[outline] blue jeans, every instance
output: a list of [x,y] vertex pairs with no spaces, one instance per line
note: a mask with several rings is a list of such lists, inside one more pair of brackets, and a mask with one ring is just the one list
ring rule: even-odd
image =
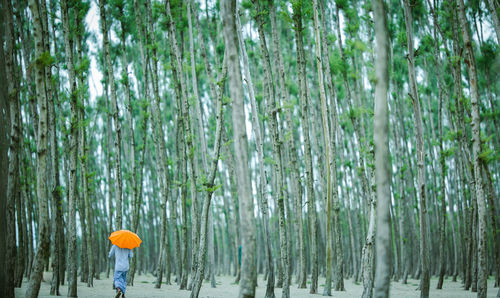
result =
[[126,291],[126,278],[128,271],[115,271],[114,274],[114,284],[116,288],[119,288],[124,294]]

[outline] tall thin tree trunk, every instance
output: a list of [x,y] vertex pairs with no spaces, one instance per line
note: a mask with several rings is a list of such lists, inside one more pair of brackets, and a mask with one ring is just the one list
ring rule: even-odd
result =
[[[63,215],[63,195],[60,181],[59,154],[59,150],[56,133],[57,129],[57,123],[56,106],[59,100],[57,94],[59,87],[59,82],[57,82],[55,86],[54,98],[49,99],[49,128],[51,167],[51,177],[52,183],[51,187],[52,203],[52,210],[54,210],[55,215],[52,224],[52,230],[54,235],[52,269],[53,273],[52,277],[50,293],[52,295],[60,295],[59,286],[63,283],[64,267],[64,256],[63,252],[64,248],[64,240],[63,236],[64,232]],[[57,43],[55,37],[55,17],[51,15],[52,32],[54,47],[57,50]],[[55,1],[51,1],[51,10],[56,11]],[[25,221],[25,217],[23,213],[23,221]],[[23,205],[23,212],[24,210],[24,203]]]
[[477,254],[478,260],[478,297],[483,298],[487,296],[487,286],[488,272],[486,264],[487,254],[487,235],[486,231],[487,227],[486,214],[486,201],[484,196],[480,156],[481,151],[480,128],[480,117],[479,96],[477,78],[478,80],[475,57],[472,46],[472,39],[470,34],[468,22],[466,18],[464,4],[463,0],[458,0],[459,14],[460,23],[462,28],[463,38],[465,46],[467,61],[466,59],[468,69],[471,94],[472,122],[471,121],[473,144],[473,163],[475,183],[475,191],[477,200],[479,229],[477,234],[478,240]]
[[208,172],[208,179],[205,186],[206,188],[206,197],[204,201],[201,218],[200,233],[200,248],[198,254],[198,258],[199,262],[191,294],[191,298],[197,298],[202,285],[205,267],[205,263],[204,260],[206,256],[207,244],[207,237],[210,232],[207,232],[207,228],[214,229],[208,224],[209,218],[210,206],[213,193],[215,189],[215,176],[217,172],[217,166],[219,159],[221,146],[221,142],[223,119],[223,102],[224,89],[227,73],[226,59],[224,58],[220,80],[218,82],[219,89],[217,93],[216,106],[216,130],[214,146],[214,154],[211,165],[210,172]]
[[280,244],[281,256],[281,260],[284,271],[283,297],[289,297],[289,287],[291,271],[290,265],[287,226],[285,216],[285,195],[283,183],[282,150],[279,128],[277,118],[279,115],[279,110],[276,109],[272,74],[271,69],[271,65],[263,28],[264,21],[261,18],[260,6],[258,2],[254,2],[257,11],[256,18],[256,22],[258,26],[259,37],[261,49],[263,56],[265,82],[264,93],[267,97],[267,114],[270,121],[270,130],[274,163],[273,166],[276,176],[278,207]]
[[308,103],[308,96],[306,74],[306,65],[304,53],[303,38],[303,27],[302,20],[303,14],[302,7],[296,7],[296,11],[293,12],[293,18],[295,26],[295,38],[297,53],[297,57],[299,88],[300,114],[302,127],[302,131],[304,136],[304,152],[306,179],[306,188],[308,208],[309,232],[310,230],[312,257],[311,255],[312,269],[311,286],[310,293],[316,293],[317,289],[318,264],[317,231],[317,223],[316,206],[314,200],[313,175],[311,149],[311,142],[309,130]]
[[[26,297],[33,298],[38,296],[43,273],[50,247],[49,220],[49,216],[47,190],[47,182],[46,178],[47,172],[47,135],[48,131],[47,120],[47,97],[52,95],[46,93],[46,85],[51,83],[46,80],[50,71],[50,61],[45,61],[42,63],[37,63],[35,75],[36,79],[36,85],[39,113],[38,111],[39,119],[37,141],[37,187],[38,209],[39,218],[38,225],[38,230],[39,234],[38,241],[38,245],[34,265],[33,273],[26,292]],[[37,0],[29,0],[29,6],[34,20],[35,54],[38,60],[46,52],[44,44],[45,38],[43,30],[42,19],[43,13],[41,11]]]
[[[334,279],[334,289],[337,291],[344,291],[344,274],[343,270],[344,264],[344,255],[342,245],[342,236],[340,222],[340,214],[338,188],[337,173],[336,152],[337,144],[342,144],[343,141],[340,134],[337,134],[338,128],[338,121],[336,109],[337,107],[337,100],[333,80],[331,74],[329,53],[326,32],[326,16],[324,4],[321,0],[319,3],[321,14],[321,43],[323,72],[325,73],[326,85],[326,89],[330,98],[330,103],[327,107],[327,111],[330,115],[330,147],[332,183],[333,227],[336,260],[335,261],[336,265]],[[350,222],[350,215],[348,219]]]
[[376,78],[375,96],[374,123],[375,163],[375,171],[377,202],[376,260],[375,285],[374,297],[388,297],[389,293],[392,261],[391,219],[390,215],[391,197],[391,170],[389,146],[389,123],[387,97],[389,79],[388,70],[388,46],[389,42],[386,21],[385,3],[381,0],[374,0],[372,3],[374,15],[374,23],[376,39],[376,53],[377,55],[375,63]]
[[19,163],[20,137],[21,137],[19,124],[20,114],[20,110],[19,83],[17,73],[16,42],[16,34],[14,30],[13,11],[11,1],[5,1],[7,7],[3,8],[7,11],[6,18],[6,30],[5,35],[6,39],[5,60],[9,111],[5,111],[10,117],[9,130],[8,134],[10,139],[9,146],[8,177],[6,213],[7,232],[6,235],[7,244],[5,269],[6,275],[6,289],[5,291],[6,297],[14,297],[14,289],[15,285],[17,249],[16,246],[16,201],[21,200],[19,196]]
[[242,29],[240,21],[239,14],[236,14],[236,22],[238,34],[239,45],[242,55],[245,80],[249,94],[252,113],[252,128],[255,135],[256,145],[259,164],[259,176],[260,180],[259,195],[261,203],[261,209],[263,220],[264,237],[266,256],[266,265],[268,270],[266,292],[265,297],[275,297],[274,292],[274,266],[272,256],[272,251],[270,234],[269,229],[269,214],[268,199],[266,194],[267,182],[267,176],[264,167],[264,149],[262,137],[262,132],[259,121],[253,81],[250,72],[248,58],[242,34]]
[[[0,91],[0,195],[0,221],[0,265],[5,269],[6,259],[7,235],[6,210],[7,197],[2,194],[6,194],[8,189],[8,169],[9,159],[8,154],[9,140],[8,135],[9,119],[7,111],[8,109],[8,92],[7,88],[3,88]],[[0,44],[4,44],[5,17],[7,17],[6,1],[2,1],[0,4],[2,9],[0,11]],[[7,297],[7,277],[6,270],[0,270],[0,296]],[[6,81],[6,71],[4,47],[0,47],[0,80],[4,82]]]
[[[82,192],[80,195],[81,206],[85,208],[79,210],[80,216],[82,220],[82,230],[84,240],[82,244],[82,255],[86,257],[85,269],[82,273],[82,280],[86,281],[88,287],[93,287],[94,267],[94,241],[92,241],[93,230],[92,209],[89,199],[89,180],[87,167],[88,163],[88,150],[86,136],[85,107],[85,99],[82,93],[78,92],[79,97],[78,102],[80,103],[78,108],[79,120],[79,134],[80,172]],[[82,64],[83,55],[82,50],[82,36],[77,34],[76,37],[76,62],[79,68]],[[80,69],[77,75],[77,84],[83,89],[85,85],[84,78],[85,69]],[[80,14],[74,14],[75,24],[80,27],[83,21]]]
[[239,211],[241,219],[242,249],[242,258],[241,275],[239,297],[254,297],[255,293],[256,277],[255,258],[256,242],[255,221],[253,212],[254,208],[249,173],[247,151],[248,143],[245,128],[245,118],[243,102],[243,90],[239,60],[237,36],[235,23],[236,1],[224,1],[221,5],[224,37],[228,59],[229,90],[232,101],[233,138],[236,157],[236,170],[239,205]]
[[[106,193],[108,205],[108,223],[107,232],[112,234],[113,228],[113,202],[112,198],[113,194],[113,183],[111,182],[112,170],[113,167],[112,162],[112,154],[111,156],[113,137],[111,133],[112,129],[111,111],[109,103],[108,84],[107,82],[108,72],[105,67],[104,74],[104,92],[106,103],[106,149],[105,147],[106,155],[106,180],[107,182]],[[110,269],[112,260],[108,259],[106,273],[106,277],[109,278]],[[108,247],[108,252],[111,246],[111,242],[109,242]]]
[[423,137],[423,130],[421,110],[415,74],[414,60],[413,34],[412,7],[408,0],[404,0],[404,10],[407,41],[407,53],[410,92],[409,93],[413,103],[416,135],[417,169],[417,186],[420,210],[419,216],[420,228],[420,248],[421,278],[421,283],[420,287],[421,293],[421,297],[429,297],[430,276],[429,269],[429,248],[428,244],[427,215],[425,177],[425,170],[424,165],[425,155]]
[[185,80],[181,58],[181,52],[177,40],[177,32],[173,18],[170,9],[170,1],[166,0],[165,4],[168,22],[168,30],[170,53],[175,90],[176,96],[182,99],[182,105],[183,125],[186,137],[185,143],[188,154],[188,162],[189,170],[192,211],[191,215],[192,219],[192,274],[190,283],[187,288],[191,290],[198,264],[201,260],[197,260],[197,253],[199,249],[199,214],[197,198],[196,181],[196,173],[194,157],[194,140],[195,136],[190,112]]
[[[291,198],[295,198],[295,218],[298,239],[300,271],[298,277],[299,288],[306,287],[306,283],[307,277],[306,272],[305,251],[302,213],[302,197],[303,193],[301,184],[299,180],[300,176],[297,160],[297,149],[295,143],[295,139],[294,126],[292,120],[292,108],[286,108],[284,116],[287,128],[289,130],[287,139],[289,159],[291,166],[292,183],[291,192]],[[280,99],[279,105],[290,105],[289,95],[285,85],[285,75],[283,63],[283,59],[281,50],[279,29],[276,20],[276,8],[272,0],[268,0],[271,23],[273,44],[274,62],[279,83],[278,87]],[[312,242],[312,268],[313,266],[312,275],[311,291],[315,293],[317,286],[317,253],[316,237],[313,237]],[[280,278],[282,281],[281,272],[281,264],[278,262],[278,282],[281,287]],[[314,193],[308,193],[309,198],[313,197]],[[309,215],[313,215],[310,211]],[[308,189],[310,192],[312,189]]]
[[104,0],[99,0],[99,7],[101,22],[101,30],[103,37],[103,48],[105,63],[108,73],[107,79],[111,94],[111,107],[116,137],[114,141],[115,157],[115,180],[116,220],[115,229],[119,231],[122,227],[122,183],[121,160],[121,124],[119,118],[119,108],[117,102],[117,96],[116,92],[113,65],[111,58],[110,47],[110,43],[108,35],[109,28],[107,23],[106,16],[105,4]]
[[[139,2],[134,0],[135,21],[140,43],[140,50],[142,66],[143,84],[142,86],[143,90],[143,101],[141,105],[143,110],[142,114],[143,118],[141,126],[141,131],[146,132],[148,127],[148,123],[149,117],[147,113],[147,102],[149,102],[149,81],[148,70],[149,56],[146,52],[145,46],[146,40],[145,28],[142,19],[142,15],[140,11]],[[147,139],[147,133],[144,133],[142,140],[142,151],[140,159],[138,173],[139,171],[139,179],[134,179],[136,192],[134,197],[133,210],[134,210],[132,222],[132,230],[136,233],[139,225],[140,213],[142,204],[143,186],[143,173]],[[127,278],[127,282],[129,285],[133,285],[137,264],[138,254],[136,253],[133,257],[130,272]],[[130,100],[129,103],[129,111],[130,123],[133,115]],[[132,137],[131,143],[131,147],[136,147]],[[132,123],[131,125],[131,135],[133,135]],[[123,56],[125,55],[126,51],[122,49]],[[138,171],[134,171],[135,174]]]
[[[316,45],[316,61],[318,74],[321,104],[322,125],[323,129],[325,152],[325,161],[327,185],[326,192],[327,215],[326,224],[326,276],[325,287],[323,293],[324,296],[331,296],[332,270],[332,233],[332,194],[337,191],[332,189],[332,170],[336,171],[332,162],[337,157],[329,155],[336,150],[329,148],[333,145],[330,141],[330,135],[329,118],[327,115],[327,109],[325,92],[324,79],[322,69],[322,65],[321,44],[319,24],[318,4],[317,0],[313,0],[314,24],[314,33]],[[339,270],[338,266],[336,269]]]

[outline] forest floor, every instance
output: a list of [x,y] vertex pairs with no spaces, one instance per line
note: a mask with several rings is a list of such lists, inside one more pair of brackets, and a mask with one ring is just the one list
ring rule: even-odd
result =
[[[154,288],[154,284],[155,278],[151,275],[136,276],[135,285],[127,287],[126,297],[134,298],[137,297],[156,297],[181,298],[190,296],[190,291],[179,290],[177,284],[169,285],[163,284],[160,289]],[[211,288],[209,283],[205,282],[201,289],[199,298],[232,298],[237,297],[239,288],[237,284],[234,284],[234,277],[230,276],[216,276],[217,288]],[[436,290],[437,278],[431,278],[430,297],[451,297],[455,298],[468,297],[475,297],[478,295],[469,291],[464,291],[461,282],[453,282],[449,279],[445,280],[442,290]],[[94,288],[87,287],[86,283],[78,282],[78,297],[114,297],[112,288],[112,280],[104,278],[100,280],[94,280]],[[416,290],[420,281],[408,279],[408,284],[404,285],[399,282],[391,282],[390,297],[419,297],[421,292]],[[363,290],[362,284],[354,284],[350,279],[345,281],[346,292],[336,292],[332,291],[333,297],[360,297]],[[321,295],[323,290],[324,278],[319,278],[319,294],[313,295],[309,293],[309,289],[298,289],[296,285],[290,286],[290,291],[291,297],[317,297]],[[55,297],[49,295],[50,288],[51,272],[44,272],[44,280],[41,286],[39,297]],[[256,297],[264,297],[265,291],[265,282],[262,275],[259,275],[256,293]],[[495,297],[499,288],[493,288],[494,281],[490,278],[488,281],[488,297]],[[16,288],[16,297],[24,297],[27,285],[26,279],[23,283],[22,288]],[[60,292],[62,296],[67,296],[67,286],[61,286]],[[276,297],[281,297],[281,289],[275,289]]]

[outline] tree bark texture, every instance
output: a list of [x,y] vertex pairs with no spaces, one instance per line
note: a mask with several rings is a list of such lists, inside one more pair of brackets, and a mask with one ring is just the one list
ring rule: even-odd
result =
[[241,273],[239,297],[254,297],[255,293],[256,277],[255,259],[256,243],[255,221],[253,213],[254,208],[250,182],[247,152],[248,143],[245,128],[245,118],[243,100],[243,90],[239,60],[237,35],[235,21],[236,5],[236,1],[232,0],[221,3],[224,37],[228,59],[229,90],[232,103],[232,112],[233,134],[234,148],[236,156],[236,170],[239,207],[241,222],[242,246],[242,258]]

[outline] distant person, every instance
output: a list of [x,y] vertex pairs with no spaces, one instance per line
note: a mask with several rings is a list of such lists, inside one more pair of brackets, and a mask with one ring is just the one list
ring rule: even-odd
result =
[[133,253],[131,249],[125,248],[121,248],[113,244],[109,253],[109,258],[115,257],[114,281],[114,285],[116,289],[116,294],[115,298],[119,298],[120,296],[124,298],[126,290],[126,278],[129,268],[129,259],[133,257]]

